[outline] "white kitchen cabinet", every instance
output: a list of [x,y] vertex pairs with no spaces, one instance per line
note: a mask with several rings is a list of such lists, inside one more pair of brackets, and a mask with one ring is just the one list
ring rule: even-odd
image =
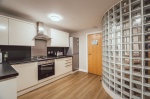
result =
[[72,71],[72,58],[68,57],[70,58],[65,58],[55,59],[55,76],[59,76],[68,72]]
[[17,91],[20,91],[35,85],[38,84],[38,66],[37,62],[32,62],[34,63],[28,63],[22,64],[12,65],[12,66],[19,74],[19,76],[17,76]]
[[34,24],[29,23],[22,21],[14,19],[9,19],[9,45],[13,45],[28,46],[33,46],[35,45],[35,41],[34,38],[36,35],[36,28]]
[[54,47],[69,47],[69,33],[61,31],[55,29],[51,29],[51,35],[50,33],[51,41],[51,45],[49,46]]
[[7,18],[0,16],[0,45],[8,45],[8,18]]
[[0,99],[17,99],[17,83],[16,78],[12,78],[8,79],[0,80]]

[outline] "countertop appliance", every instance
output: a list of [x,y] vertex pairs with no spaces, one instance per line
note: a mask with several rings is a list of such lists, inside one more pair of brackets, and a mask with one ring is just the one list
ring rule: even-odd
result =
[[38,64],[38,80],[40,80],[46,78],[50,76],[55,75],[55,69],[54,60],[42,60],[44,61],[39,61]]
[[79,69],[79,38],[74,37],[70,37],[70,45],[67,55],[72,55],[73,57],[73,63],[72,66],[73,64],[72,70],[75,71]]

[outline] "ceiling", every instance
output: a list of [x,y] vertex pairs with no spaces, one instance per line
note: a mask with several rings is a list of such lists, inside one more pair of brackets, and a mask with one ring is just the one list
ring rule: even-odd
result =
[[[116,3],[120,1],[121,0],[0,0],[0,12],[6,13],[17,17],[20,17],[37,22],[38,21],[43,22],[48,25],[54,28],[70,32],[76,32],[95,27],[101,27],[100,25],[101,19],[104,13],[105,12],[112,6]],[[51,13],[57,13],[63,16],[63,20],[60,22],[53,22],[46,16]]]

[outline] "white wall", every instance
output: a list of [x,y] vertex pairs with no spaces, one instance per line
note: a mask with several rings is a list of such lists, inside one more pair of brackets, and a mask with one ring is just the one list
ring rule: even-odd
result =
[[87,56],[88,58],[87,54],[87,50],[88,52],[87,47],[87,36],[88,34],[101,33],[101,28],[92,28],[94,29],[90,29],[82,31],[75,33],[71,33],[70,36],[77,37],[79,38],[79,70],[82,71],[87,72],[88,70],[88,60]]

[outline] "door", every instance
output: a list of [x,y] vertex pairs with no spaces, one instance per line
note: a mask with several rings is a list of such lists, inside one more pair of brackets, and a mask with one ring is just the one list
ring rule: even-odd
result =
[[98,33],[96,34],[92,34],[88,35],[88,72],[94,74],[98,75],[102,75],[102,34]]
[[34,38],[36,35],[36,29],[35,24],[31,24],[27,22],[17,20],[13,19],[9,19],[9,45],[13,45],[26,46],[35,46],[35,42]]
[[0,45],[8,45],[8,18],[0,17],[0,38],[1,36],[0,41]]

